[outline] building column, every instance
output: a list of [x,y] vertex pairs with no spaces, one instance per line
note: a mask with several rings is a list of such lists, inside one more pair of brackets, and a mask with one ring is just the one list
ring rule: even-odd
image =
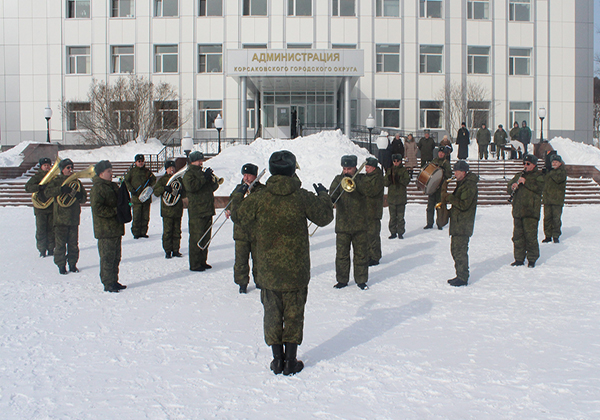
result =
[[351,132],[351,109],[350,86],[350,77],[345,77],[344,80],[344,134],[350,138]]
[[255,133],[256,133],[260,126],[259,110],[260,96],[260,92],[256,91],[254,99],[255,119],[255,123],[254,125],[255,129]]
[[240,137],[243,142],[247,139],[247,81],[247,77],[241,77],[241,93],[240,110],[241,118]]

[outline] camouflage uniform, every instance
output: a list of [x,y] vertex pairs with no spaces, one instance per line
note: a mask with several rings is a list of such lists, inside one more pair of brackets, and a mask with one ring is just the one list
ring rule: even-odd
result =
[[428,200],[426,212],[427,218],[427,226],[432,227],[434,223],[435,208],[436,204],[441,201],[441,190],[443,181],[452,177],[452,169],[450,163],[444,158],[436,157],[431,163],[435,164],[443,170],[443,174],[442,181],[436,191],[428,196]]
[[201,167],[190,164],[183,178],[183,183],[188,199],[188,217],[189,239],[189,266],[191,271],[199,271],[207,265],[208,246],[205,250],[200,249],[197,244],[201,237],[205,235],[201,245],[206,245],[210,238],[212,232],[204,233],[209,230],[212,223],[212,217],[215,213],[214,200],[214,191],[218,189],[219,184],[212,179],[206,180],[205,173]]
[[504,160],[505,156],[503,148],[506,144],[508,135],[504,129],[497,129],[494,134],[493,141],[496,146],[496,155],[497,159],[500,159],[501,154]]
[[479,159],[484,159],[482,158],[488,159],[488,148],[491,139],[491,135],[490,130],[486,128],[481,128],[477,131],[476,138],[478,145]]
[[561,217],[564,204],[565,196],[567,174],[563,163],[556,169],[552,169],[546,172],[545,177],[545,181],[543,194],[544,214],[544,233],[546,238],[559,238],[561,234]]
[[544,179],[542,174],[536,166],[532,171],[523,173],[516,174],[508,183],[507,193],[512,193],[512,184],[516,183],[522,175],[526,180],[524,184],[520,184],[518,188],[514,193],[512,203],[512,214],[514,221],[514,227],[512,240],[514,244],[514,253],[515,261],[523,262],[526,258],[531,263],[535,263],[539,257],[538,228],[541,206],[541,197],[544,186]]
[[452,194],[448,195],[446,199],[448,203],[452,205],[450,212],[450,222],[449,233],[451,236],[451,253],[455,263],[456,277],[461,280],[468,281],[469,275],[468,250],[469,240],[473,233],[477,205],[478,193],[478,185],[479,177],[472,172],[468,172],[462,181],[458,182],[456,188]]
[[185,196],[185,190],[182,183],[181,195],[177,203],[173,206],[169,206],[165,204],[161,197],[165,191],[165,186],[172,175],[166,174],[159,179],[154,187],[153,193],[161,200],[161,216],[163,220],[163,227],[162,244],[164,251],[168,254],[174,251],[178,252],[180,248],[181,232],[181,223],[183,211],[183,199]]
[[345,192],[341,187],[337,188],[345,175],[340,174],[334,178],[330,187],[330,191],[337,189],[331,196],[333,201],[338,200],[336,206],[336,223],[335,227],[336,237],[336,279],[338,283],[347,284],[349,280],[350,266],[350,248],[353,248],[353,255],[354,279],[357,284],[363,284],[368,282],[368,249],[367,226],[367,203],[366,198],[375,188],[371,184],[375,178],[369,179],[363,174],[357,174],[354,180],[356,188],[352,193]]
[[57,198],[62,195],[61,190],[61,186],[68,176],[60,174],[46,186],[45,193],[46,197],[55,197],[53,208],[53,215],[55,238],[54,263],[59,267],[65,267],[67,263],[71,267],[75,267],[79,257],[78,236],[78,230],[80,222],[81,205],[87,201],[87,192],[79,180],[74,180],[79,184],[82,197],[81,199],[75,199],[73,204],[68,207],[63,207],[58,204]]
[[401,165],[397,167],[393,166],[387,170],[384,180],[384,184],[388,189],[388,193],[387,200],[390,217],[389,224],[389,230],[392,235],[396,234],[402,236],[405,232],[405,212],[407,200],[407,186],[410,181],[410,177],[406,168]]
[[[307,219],[319,226],[325,226],[333,220],[333,211],[331,201],[326,192],[321,192],[318,196],[301,188],[301,183],[298,178],[281,175],[272,175],[268,180],[265,188],[261,191],[251,194],[241,202],[236,214],[238,222],[245,230],[253,232],[256,245],[255,260],[259,282],[261,286],[261,300],[264,306],[264,333],[266,343],[270,346],[286,343],[302,344],[303,335],[304,310],[310,278],[310,257]],[[242,193],[234,192],[234,196]]]
[[[37,248],[41,255],[52,254],[55,246],[55,239],[53,217],[53,205],[51,205],[45,209],[39,209],[34,207],[34,213],[36,221],[36,242]],[[39,184],[47,173],[47,172],[40,170],[28,180],[25,186],[26,192],[31,193],[39,192]]]
[[[230,203],[231,219],[234,223],[233,234],[233,238],[235,242],[234,283],[240,286],[247,286],[249,283],[249,274],[250,272],[249,261],[250,256],[253,262],[252,272],[254,280],[257,285],[257,268],[255,260],[255,246],[251,235],[252,231],[243,228],[239,223],[237,216],[237,210],[244,199],[241,193],[236,194],[236,190],[241,187],[244,183],[239,183],[230,195],[231,205]],[[251,193],[256,193],[265,188],[266,186],[257,181],[252,188]]]
[[370,189],[367,196],[367,229],[368,251],[368,261],[378,261],[382,258],[380,233],[381,231],[381,220],[383,213],[384,183],[383,172],[378,166],[374,171],[365,175],[370,185]]
[[100,258],[100,277],[105,289],[113,286],[118,282],[119,266],[121,258],[121,243],[124,232],[124,224],[117,221],[117,201],[119,186],[115,183],[96,176],[93,179],[93,184],[90,195],[91,206],[94,232],[94,236],[98,241],[98,251]]
[[131,231],[134,237],[139,237],[147,235],[149,221],[150,215],[151,199],[146,200],[143,204],[139,199],[139,195],[146,187],[155,185],[156,177],[149,169],[144,166],[140,168],[134,164],[125,175],[124,180],[131,195],[131,201],[133,205],[132,210],[132,220]]
[[434,157],[435,141],[432,137],[427,138],[422,136],[418,143],[418,147],[421,152],[421,168],[425,167],[428,163],[432,161]]

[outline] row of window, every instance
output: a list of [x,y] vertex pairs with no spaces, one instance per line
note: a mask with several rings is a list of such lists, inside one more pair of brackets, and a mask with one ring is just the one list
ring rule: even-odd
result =
[[[376,72],[395,73],[400,73],[400,44],[376,44]],[[198,73],[222,73],[222,44],[209,44],[207,45],[198,45]],[[178,45],[154,45],[154,73],[178,73]],[[117,74],[135,72],[134,45],[111,46],[110,72]],[[419,68],[419,73],[443,73],[443,45],[420,45]],[[69,46],[67,50],[67,74],[91,74],[91,55],[89,46]],[[474,46],[468,46],[467,61],[467,74],[490,74],[490,47]],[[531,49],[525,48],[509,48],[509,75],[530,75],[530,67]],[[292,47],[307,48],[305,44],[299,44]]]
[[[509,0],[509,21],[529,21],[531,14],[531,0]],[[467,0],[467,19],[489,19],[490,4],[491,0]],[[176,17],[179,13],[179,0],[153,0],[154,17]],[[442,0],[419,0],[419,16],[423,18],[443,18]],[[67,0],[67,18],[90,18],[90,0]],[[313,10],[312,5],[314,0],[287,0],[287,16],[312,16]],[[376,0],[376,17],[400,17],[400,0]],[[268,0],[243,0],[242,11],[243,16],[266,16],[268,12]],[[198,16],[223,16],[223,0],[198,0]],[[332,16],[356,16],[356,0],[331,0],[331,8]],[[111,17],[133,17],[135,7],[134,0],[111,0]]]

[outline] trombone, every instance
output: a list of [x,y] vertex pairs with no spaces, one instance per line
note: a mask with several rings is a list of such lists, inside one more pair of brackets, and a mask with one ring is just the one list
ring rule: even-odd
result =
[[[231,198],[225,207],[217,216],[213,222],[203,235],[198,241],[197,246],[202,250],[206,250],[211,242],[217,234],[221,229],[227,220],[227,219],[223,220],[219,226],[216,230],[210,237],[206,244],[203,247],[201,244],[202,241],[211,230],[214,225],[215,225],[217,221],[227,210],[232,202]],[[249,194],[254,186],[261,178],[266,172],[266,169],[263,169],[257,177],[249,186],[246,194]]]

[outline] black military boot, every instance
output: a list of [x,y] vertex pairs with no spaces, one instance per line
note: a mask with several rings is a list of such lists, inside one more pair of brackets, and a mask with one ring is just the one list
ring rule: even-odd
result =
[[47,251],[47,256],[53,256],[54,254],[53,249],[51,249]]
[[528,263],[528,267],[530,268],[534,268],[535,266],[535,261],[529,261]]
[[369,288],[367,284],[365,283],[361,283],[356,285],[362,290],[368,290]]
[[59,266],[59,272],[61,275],[65,275],[68,274],[68,273],[65,266],[61,266],[60,268]]
[[394,233],[390,235],[389,238],[390,239],[394,239],[398,236],[396,235],[398,234]]
[[337,283],[333,286],[333,287],[337,289],[340,289],[345,287],[349,284],[347,283],[343,283],[339,282]]
[[41,258],[45,258],[46,256],[46,251],[44,250],[45,251],[40,251],[40,256]]
[[449,280],[448,283],[453,286],[457,287],[464,286],[465,286],[469,283],[465,280],[463,280],[459,278],[454,278],[456,279]]
[[177,257],[179,258],[183,256],[179,251],[173,251],[172,254],[173,257]]
[[555,243],[559,243],[560,242],[558,237],[554,237],[556,238],[553,238],[553,242]]
[[542,242],[543,243],[548,243],[552,241],[552,238],[548,237],[547,237],[543,239]]
[[246,294],[247,292],[247,285],[240,285],[239,288],[239,293],[242,294]]
[[514,262],[509,265],[514,266],[522,266],[524,265],[524,261],[517,261],[515,260]]
[[282,343],[278,345],[272,345],[273,360],[270,365],[270,369],[277,375],[282,373],[284,369],[284,347]]
[[165,257],[166,259],[170,259],[172,258],[172,254],[169,250],[168,252],[166,252]]
[[76,266],[76,264],[71,264],[73,265],[69,265],[69,270],[71,273],[75,273],[79,272],[79,270]]
[[297,350],[298,344],[289,343],[285,343],[285,359],[283,369],[283,374],[287,376],[292,375],[298,373],[303,369],[304,365],[302,361],[297,360]]

